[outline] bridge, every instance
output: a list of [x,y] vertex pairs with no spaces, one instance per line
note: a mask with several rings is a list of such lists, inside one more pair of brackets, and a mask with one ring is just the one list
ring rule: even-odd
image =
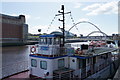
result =
[[106,38],[100,38],[102,39],[98,38],[89,38],[86,37],[82,38],[74,38],[66,39],[66,42],[76,42],[74,41],[79,42],[91,40],[100,41],[98,40],[109,41],[114,41],[112,39]]

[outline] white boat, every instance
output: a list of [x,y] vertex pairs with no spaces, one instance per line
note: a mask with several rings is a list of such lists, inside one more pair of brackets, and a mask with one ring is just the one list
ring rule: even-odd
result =
[[117,48],[107,46],[107,44],[102,45],[98,46],[92,45],[90,44],[94,42],[85,43],[79,42],[81,43],[66,43],[64,47],[61,46],[63,40],[61,35],[54,34],[51,34],[47,35],[41,35],[39,44],[31,47],[30,61],[30,75],[45,79],[49,79],[50,78],[55,80],[60,79],[68,79],[77,78],[81,79],[96,78],[106,78],[111,75],[114,65],[111,65],[112,61],[112,53],[117,53]]

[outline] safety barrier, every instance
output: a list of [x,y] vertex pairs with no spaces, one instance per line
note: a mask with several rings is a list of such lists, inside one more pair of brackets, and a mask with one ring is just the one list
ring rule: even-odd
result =
[[[54,57],[58,56],[71,55],[74,53],[74,48],[69,48],[61,47],[49,46],[49,47],[48,51],[46,47],[46,50],[42,50],[40,51],[41,53],[38,52],[39,48],[36,46],[31,46],[30,49],[30,54],[32,54],[40,56]],[[33,50],[33,48],[34,48],[34,49]]]

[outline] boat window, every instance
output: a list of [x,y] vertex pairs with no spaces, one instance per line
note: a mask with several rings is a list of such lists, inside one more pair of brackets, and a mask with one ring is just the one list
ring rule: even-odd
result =
[[52,44],[52,38],[48,38],[48,42],[47,40],[48,44]]
[[37,60],[35,59],[31,59],[31,66],[33,67],[37,67]]
[[97,62],[96,57],[93,57],[93,64],[95,64]]
[[46,71],[47,67],[47,62],[45,61],[40,61],[40,67],[41,69],[45,69]]
[[40,40],[40,44],[43,44],[44,43],[44,39],[42,37]]
[[85,50],[88,49],[88,45],[83,44],[82,46],[81,44],[81,50]]
[[56,39],[55,37],[54,40],[54,44],[57,44]]
[[53,44],[56,44],[56,38],[54,38],[54,40]]
[[65,64],[64,59],[59,59],[58,62],[58,68],[64,68]]
[[56,43],[59,44],[59,38],[56,38]]
[[59,38],[54,38],[54,44],[59,44],[60,41]]
[[45,44],[47,44],[47,38],[45,38]]
[[87,59],[87,64],[91,63],[90,62],[90,58]]
[[46,44],[46,39],[44,37],[44,41],[43,44]]
[[60,38],[60,41],[62,45],[63,43],[63,38]]
[[79,70],[81,68],[85,68],[86,66],[86,59],[79,59]]
[[106,58],[107,60],[108,58],[108,54],[107,52],[105,56]]
[[40,42],[41,44],[45,44],[46,43],[45,38],[41,38]]
[[52,38],[50,38],[50,44],[52,44]]

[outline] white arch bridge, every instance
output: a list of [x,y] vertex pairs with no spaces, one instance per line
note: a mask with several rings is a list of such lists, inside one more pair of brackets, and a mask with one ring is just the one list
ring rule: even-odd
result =
[[[66,41],[80,41],[93,40],[102,40],[109,41],[113,41],[112,36],[108,36],[107,34],[103,32],[94,24],[90,22],[86,21],[83,21],[79,22],[73,25],[68,31],[69,34],[69,32],[72,28],[77,27],[75,26],[81,23],[88,23],[92,25],[96,28],[97,28],[98,31],[94,31],[90,33],[86,36],[78,38],[71,38],[73,39],[69,38],[71,39],[66,39]],[[104,35],[102,36],[91,36],[89,35],[93,34],[96,33],[100,33]]]

